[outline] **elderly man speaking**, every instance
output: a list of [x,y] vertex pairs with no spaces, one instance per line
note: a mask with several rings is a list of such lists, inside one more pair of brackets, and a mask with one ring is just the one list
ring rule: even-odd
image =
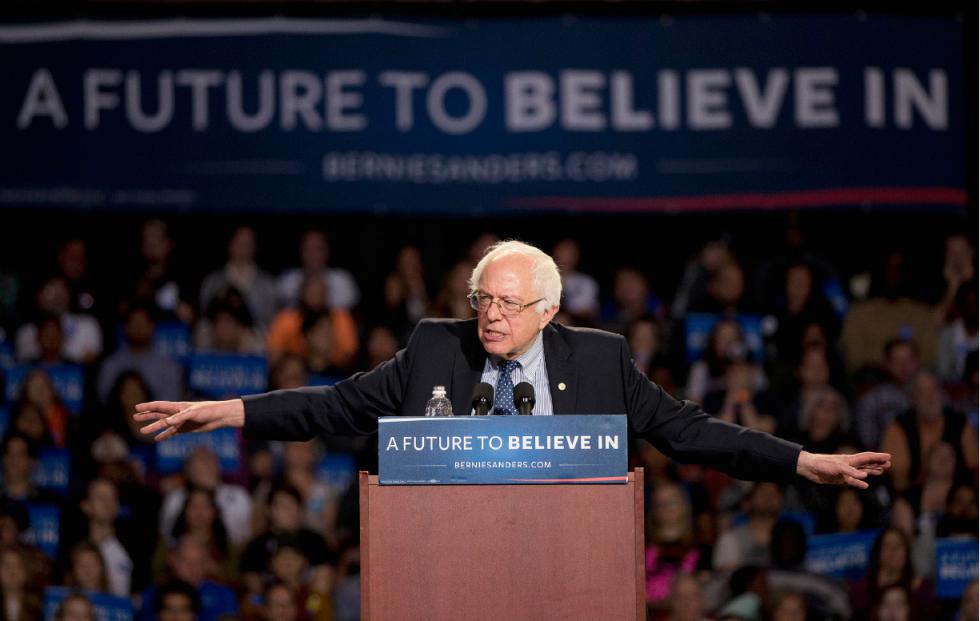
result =
[[149,423],[141,430],[159,441],[178,433],[240,427],[246,437],[304,441],[318,434],[335,435],[368,434],[377,431],[377,417],[397,415],[421,416],[434,385],[446,385],[455,412],[470,412],[470,398],[477,383],[486,382],[497,387],[497,414],[514,413],[507,395],[519,381],[533,384],[537,397],[534,415],[590,413],[626,413],[631,431],[644,438],[673,459],[705,465],[741,479],[789,482],[796,474],[818,483],[846,484],[867,489],[866,476],[883,474],[890,466],[889,454],[822,455],[802,451],[799,445],[713,418],[692,403],[677,401],[635,369],[624,337],[598,330],[570,328],[551,322],[559,307],[562,280],[553,259],[535,247],[516,241],[505,241],[491,247],[473,271],[470,282],[470,302],[479,315],[475,320],[423,320],[416,328],[406,348],[371,372],[359,373],[331,387],[299,388],[223,401],[191,402],[153,402],[136,405],[136,420]]

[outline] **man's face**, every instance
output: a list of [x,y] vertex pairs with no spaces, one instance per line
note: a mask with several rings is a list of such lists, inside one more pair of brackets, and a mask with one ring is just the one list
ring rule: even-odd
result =
[[161,621],[192,621],[195,617],[191,600],[184,593],[169,593],[164,596],[159,616]]
[[[532,305],[513,317],[504,317],[496,303],[491,303],[486,311],[478,313],[479,338],[488,354],[494,354],[507,359],[515,359],[528,350],[537,335],[553,317],[558,307],[551,307],[539,315]],[[478,293],[494,297],[494,302],[505,300],[526,304],[539,299],[541,295],[533,288],[531,270],[532,262],[530,258],[518,255],[509,255],[497,259],[485,267],[478,284]]]
[[887,361],[888,370],[898,383],[903,385],[910,381],[917,371],[919,367],[917,357],[914,350],[909,345],[903,344],[899,344],[894,346],[889,354]]

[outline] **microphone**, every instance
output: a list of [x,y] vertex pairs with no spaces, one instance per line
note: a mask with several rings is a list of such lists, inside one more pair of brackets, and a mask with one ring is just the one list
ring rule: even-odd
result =
[[483,382],[479,382],[474,388],[473,394],[471,402],[475,415],[481,416],[488,415],[493,403],[494,395],[494,389],[489,383]]
[[514,387],[514,404],[518,411],[519,415],[531,415],[532,410],[536,402],[533,387],[529,382],[521,382]]

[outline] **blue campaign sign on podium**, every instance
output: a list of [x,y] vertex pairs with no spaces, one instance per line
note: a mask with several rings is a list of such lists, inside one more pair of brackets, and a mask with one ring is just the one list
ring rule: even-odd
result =
[[571,415],[567,416],[470,416],[448,417],[386,417],[379,420],[379,480],[380,484],[409,485],[442,484],[498,484],[627,483],[627,424],[625,415]]

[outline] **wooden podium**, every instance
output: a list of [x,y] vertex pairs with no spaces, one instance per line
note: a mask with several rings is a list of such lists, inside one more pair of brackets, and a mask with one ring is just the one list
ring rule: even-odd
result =
[[645,616],[642,468],[630,473],[628,484],[380,486],[376,477],[360,472],[361,594],[362,620],[392,620],[446,621],[643,620]]

